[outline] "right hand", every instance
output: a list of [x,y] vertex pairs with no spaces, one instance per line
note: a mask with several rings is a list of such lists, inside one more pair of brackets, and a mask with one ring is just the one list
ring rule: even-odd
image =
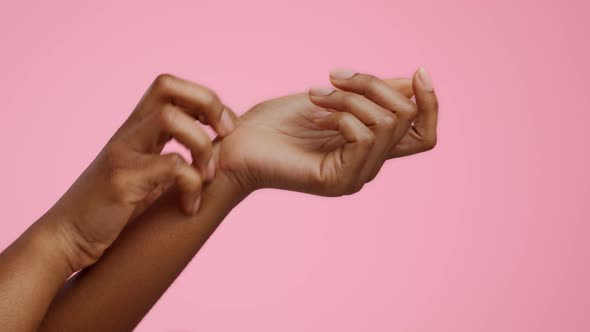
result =
[[[255,106],[240,118],[233,133],[215,144],[216,155],[219,171],[247,192],[260,188],[270,187],[328,196],[336,196],[354,193],[375,176],[386,159],[419,153],[431,149],[435,146],[438,106],[436,97],[428,76],[424,70],[418,70],[412,80],[405,79],[383,80],[367,74],[343,73],[346,75],[331,75],[331,82],[337,89],[313,89],[308,93],[293,95],[267,101]],[[416,103],[409,100],[414,92],[416,96]]]
[[[187,215],[195,215],[199,208],[202,184],[212,179],[216,173],[212,158],[212,144],[206,133],[196,120],[209,124],[222,137],[233,131],[235,115],[223,105],[215,93],[205,87],[165,74],[157,77],[128,119],[115,134],[92,163],[45,217],[58,224],[57,228],[61,230],[65,250],[73,272],[96,262],[107,248],[113,243],[129,220],[153,203],[163,193],[174,184],[179,188],[181,207]],[[192,152],[193,166],[176,153],[160,155],[164,146],[172,137]]]

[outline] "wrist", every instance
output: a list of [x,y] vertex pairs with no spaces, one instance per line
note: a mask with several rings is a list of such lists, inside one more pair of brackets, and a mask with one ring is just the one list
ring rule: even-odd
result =
[[260,188],[253,180],[252,176],[248,176],[244,164],[239,162],[235,162],[234,158],[229,158],[226,152],[225,157],[221,157],[222,153],[221,152],[224,139],[216,140],[213,145],[213,160],[215,164],[216,171],[216,175],[213,182],[217,182],[222,183],[226,190],[234,195],[243,199],[256,190]]
[[48,213],[36,222],[29,230],[30,234],[30,238],[29,242],[34,252],[38,253],[37,257],[46,262],[48,266],[65,280],[78,270],[75,266],[74,254],[65,229],[63,220],[55,218]]
[[70,275],[78,271],[95,263],[100,257],[106,248],[95,248],[82,233],[77,225],[76,221],[65,213],[54,207],[44,216],[39,221],[40,232],[45,233],[47,237],[51,238],[51,243],[45,245],[53,247],[51,251],[64,260]]
[[243,200],[251,193],[255,190],[251,186],[246,186],[237,178],[233,174],[221,171],[218,172],[212,182],[206,185],[203,192],[203,197],[220,197],[224,198],[221,200],[226,207],[231,210]]

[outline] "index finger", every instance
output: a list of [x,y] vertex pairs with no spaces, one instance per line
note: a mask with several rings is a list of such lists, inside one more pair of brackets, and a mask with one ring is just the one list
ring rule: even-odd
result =
[[384,79],[383,81],[389,85],[389,86],[403,94],[405,97],[409,98],[413,97],[414,93],[412,86],[412,80],[407,78],[394,78],[392,79]]
[[147,102],[152,101],[156,102],[160,101],[167,102],[177,105],[184,109],[188,114],[204,123],[211,125],[216,132],[222,137],[228,135],[235,127],[234,120],[236,117],[229,108],[225,106],[215,92],[208,88],[190,81],[179,78],[169,74],[161,74],[155,80],[146,96]]

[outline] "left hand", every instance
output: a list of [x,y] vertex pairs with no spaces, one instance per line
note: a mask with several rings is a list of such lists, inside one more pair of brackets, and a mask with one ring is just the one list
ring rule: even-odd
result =
[[[179,188],[181,207],[186,214],[195,215],[199,208],[202,184],[213,179],[216,167],[211,160],[212,144],[209,137],[196,120],[209,124],[222,137],[228,135],[235,128],[232,119],[236,117],[211,90],[199,85],[164,73],[157,77],[128,119],[111,139],[92,163],[50,211],[46,214],[46,218],[55,221],[62,232],[72,272],[93,264],[115,240],[129,220],[154,202],[163,193],[174,184]],[[191,165],[178,154],[160,154],[165,144],[173,138],[191,151],[193,161]]]

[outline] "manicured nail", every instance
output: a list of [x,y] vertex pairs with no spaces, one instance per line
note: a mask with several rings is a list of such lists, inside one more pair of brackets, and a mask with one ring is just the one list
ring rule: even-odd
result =
[[192,215],[196,215],[200,207],[201,200],[201,196],[199,196],[195,201],[193,205],[193,207],[191,211]]
[[433,88],[431,79],[429,75],[426,70],[422,67],[418,69],[418,72],[419,76],[425,90],[432,91],[433,91]]
[[330,75],[331,77],[337,80],[343,80],[352,78],[356,73],[348,70],[338,69],[330,71]]
[[235,127],[232,119],[229,114],[225,109],[222,113],[220,121],[220,128],[219,128],[221,132],[219,134],[223,136],[228,135]]
[[334,88],[324,87],[312,87],[309,91],[310,95],[315,96],[325,96],[329,95],[336,90]]
[[214,158],[211,158],[207,166],[207,172],[206,181],[208,182],[212,181],[215,176],[215,165],[213,159]]

